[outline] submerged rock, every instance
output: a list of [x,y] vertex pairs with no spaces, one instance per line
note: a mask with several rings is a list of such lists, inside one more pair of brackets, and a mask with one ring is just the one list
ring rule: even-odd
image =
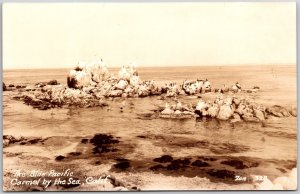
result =
[[58,85],[59,84],[57,80],[52,80],[48,82],[47,81],[47,85]]
[[99,154],[109,152],[113,152],[116,150],[111,146],[114,144],[118,144],[119,142],[119,140],[115,139],[112,135],[102,134],[96,134],[90,141],[95,147],[93,149],[93,153],[95,154]]
[[235,169],[242,169],[249,168],[249,166],[245,165],[243,161],[239,160],[225,160],[227,161],[222,161],[221,164],[224,164],[230,166],[235,167]]
[[7,88],[4,82],[3,83],[3,91],[6,91],[7,89]]
[[228,179],[232,181],[234,181],[235,175],[236,174],[232,171],[226,170],[211,170],[207,172],[210,176],[217,178],[223,179],[224,180]]
[[290,114],[291,115],[295,117],[297,117],[297,108],[293,106],[292,107],[291,106],[289,110],[288,110]]
[[122,161],[118,163],[113,166],[118,169],[124,170],[130,167],[130,163],[127,161]]
[[204,162],[200,160],[198,160],[194,161],[191,165],[193,166],[200,167],[206,167],[211,166],[206,162]]
[[172,162],[173,161],[173,157],[168,155],[164,155],[158,158],[155,158],[153,161],[161,163],[165,163]]
[[66,158],[65,156],[60,155],[55,158],[56,161],[60,161]]

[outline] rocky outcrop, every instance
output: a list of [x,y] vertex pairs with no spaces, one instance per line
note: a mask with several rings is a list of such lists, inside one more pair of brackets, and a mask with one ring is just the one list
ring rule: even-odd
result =
[[96,85],[96,83],[92,80],[92,76],[91,72],[88,72],[87,70],[79,68],[75,68],[74,70],[71,70],[69,74],[67,79],[67,83],[69,88],[80,89],[81,89],[84,87],[86,87],[92,85]]
[[[41,110],[58,107],[67,106],[85,107],[100,106],[107,105],[103,102],[105,98],[117,98],[144,97],[156,95],[161,95],[161,99],[168,97],[175,98],[179,95],[197,95],[198,98],[201,98],[200,94],[212,91],[211,84],[208,80],[198,80],[190,82],[184,81],[182,85],[178,85],[174,82],[166,84],[162,87],[156,85],[154,80],[144,81],[141,80],[134,64],[127,67],[123,66],[116,77],[108,71],[102,60],[88,65],[80,62],[75,68],[71,70],[67,78],[67,87],[58,83],[56,79],[48,82],[42,82],[38,83],[34,86],[16,86],[19,92],[23,92],[13,98],[25,101],[25,103]],[[297,116],[297,111],[295,108],[287,110],[283,107],[275,105],[266,109],[262,106],[258,106],[242,98],[230,97],[230,94],[242,91],[245,91],[237,81],[236,83],[229,88],[224,84],[221,89],[214,89],[215,92],[225,93],[229,92],[225,99],[222,93],[212,102],[205,102],[202,98],[193,109],[185,107],[187,109],[176,109],[172,106],[165,108],[161,115],[173,115],[180,116],[185,115],[216,118],[222,120],[226,120],[233,119],[233,123],[240,120],[249,121],[264,121],[270,115],[278,117]],[[251,90],[257,90],[260,88],[256,87]],[[5,90],[5,85],[3,82],[3,89]]]
[[[194,107],[195,108],[189,107],[188,109],[187,105],[183,105],[179,102],[175,105],[170,106],[167,102],[164,109],[159,110],[161,117],[168,118],[180,118],[176,117],[184,114],[191,115],[195,117],[207,117],[225,121],[230,120],[231,123],[234,123],[242,121],[249,122],[262,122],[267,119],[271,119],[275,115],[284,115],[289,116],[285,108],[276,105],[268,108],[266,108],[262,105],[251,101],[244,98],[239,99],[239,98],[227,96],[227,97],[222,96],[218,96],[213,103],[207,102],[201,98],[198,102]],[[296,114],[295,112],[296,108],[293,108],[294,114]]]
[[59,85],[55,87],[45,87],[38,91],[33,91],[27,92],[19,96],[16,96],[13,98],[24,101],[24,103],[40,110],[44,110],[57,107],[68,106],[85,107],[106,106],[107,104],[93,92],[97,92],[91,88],[85,88],[85,91],[73,89]]
[[193,95],[201,93],[211,92],[211,83],[206,79],[207,80],[203,80],[197,79],[196,81],[190,82],[186,80],[185,80],[181,86],[182,91],[183,90],[185,94],[189,95]]
[[12,144],[26,145],[35,144],[41,142],[42,142],[45,140],[37,137],[15,137],[11,135],[3,135],[3,147],[6,147]]
[[101,59],[100,63],[99,61],[94,61],[94,62],[90,64],[80,63],[72,70],[70,72],[67,78],[67,81],[68,87],[77,89],[81,89],[81,88],[93,85],[95,85],[110,78],[112,76],[111,75],[107,69],[105,64]]
[[180,87],[175,83],[168,83],[170,84],[165,84],[165,86],[161,88],[161,92],[164,93],[166,93],[166,95],[164,96],[169,97],[174,97],[180,94]]

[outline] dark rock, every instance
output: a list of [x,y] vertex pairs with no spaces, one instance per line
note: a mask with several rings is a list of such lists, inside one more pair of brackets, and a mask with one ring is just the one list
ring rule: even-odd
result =
[[190,164],[190,160],[186,158],[184,159],[180,159],[174,160],[170,163],[175,164],[179,164],[181,166],[186,166]]
[[283,173],[286,173],[287,171],[285,169],[281,168],[275,168],[278,170]]
[[9,87],[15,87],[15,85],[13,84],[9,84]]
[[7,89],[7,88],[4,82],[3,83],[3,91],[6,91]]
[[228,160],[226,161],[222,161],[221,164],[229,165],[230,166],[235,167],[235,169],[242,169],[249,168],[248,166],[243,163],[243,161],[237,160]]
[[113,151],[112,150],[106,146],[102,145],[103,146],[97,146],[93,148],[93,152],[94,154],[101,153],[105,153]]
[[60,84],[56,81],[58,80],[52,80],[48,82],[47,81],[47,85],[57,85]]
[[7,140],[11,143],[14,143],[19,141],[21,140],[19,140],[13,136],[9,135],[3,135],[3,140]]
[[193,166],[200,167],[206,167],[211,166],[206,162],[204,162],[200,160],[198,160],[194,161],[191,165]]
[[218,159],[210,157],[205,157],[201,156],[197,158],[204,160],[205,161],[215,161]]
[[28,143],[33,144],[35,144],[41,141],[41,139],[39,138],[31,138],[33,139],[29,139],[28,142]]
[[101,161],[96,161],[95,163],[96,165],[100,165],[101,163]]
[[115,161],[122,162],[129,162],[129,160],[124,158],[118,158],[114,160],[117,160]]
[[190,163],[190,160],[188,159],[176,159],[178,160],[174,160],[165,168],[168,170],[178,170],[178,169],[187,167]]
[[77,156],[81,155],[81,152],[70,152],[69,155],[73,156]]
[[88,139],[83,139],[82,138],[81,143],[85,144],[88,143]]
[[158,170],[166,168],[162,165],[160,164],[158,165],[157,165],[150,167],[150,170],[157,171]]
[[115,138],[111,135],[101,134],[96,134],[90,141],[92,144],[97,146],[107,144],[114,144],[119,143],[119,140],[113,139]]
[[71,88],[78,89],[77,84],[77,80],[73,77],[69,77],[68,75],[67,80],[67,84],[69,88]]
[[60,161],[66,158],[65,156],[60,155],[55,158],[56,161]]
[[159,158],[155,158],[153,161],[161,163],[165,163],[170,162],[173,160],[173,157],[168,155],[164,155]]
[[99,153],[104,153],[113,151],[117,151],[118,150],[110,149],[111,144],[115,144],[119,143],[119,140],[114,139],[114,137],[110,135],[102,134],[96,134],[89,142],[96,146],[93,148],[93,152],[94,154]]
[[167,170],[177,170],[181,168],[182,166],[178,163],[172,163],[167,166]]
[[130,163],[127,161],[123,162],[120,162],[114,165],[114,167],[119,169],[124,170],[130,167]]
[[40,83],[36,83],[35,86],[38,87],[43,87],[47,85],[47,82],[38,82]]
[[25,96],[24,95],[23,100],[25,104],[33,106],[35,108],[40,109],[38,110],[43,110],[50,109],[52,107],[50,103],[46,101],[43,101],[32,96]]
[[147,137],[143,135],[140,135],[136,137],[144,139]]
[[235,176],[235,173],[233,171],[225,170],[211,170],[206,173],[213,177],[223,179],[230,179],[234,180]]

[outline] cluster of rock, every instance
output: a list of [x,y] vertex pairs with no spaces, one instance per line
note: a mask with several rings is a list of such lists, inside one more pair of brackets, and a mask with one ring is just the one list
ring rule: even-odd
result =
[[247,89],[242,89],[241,85],[237,82],[236,83],[232,85],[229,87],[224,84],[223,84],[221,88],[214,88],[213,91],[217,93],[227,93],[229,92],[234,93],[243,92],[250,93],[254,93],[258,91],[259,91],[260,87],[256,86],[251,87],[253,88]]
[[[107,68],[105,63],[101,60],[102,61],[97,62],[87,65],[83,63],[80,63],[72,70],[70,72],[67,79],[68,87],[76,89],[82,89],[85,87],[94,87],[101,88],[104,96],[115,97],[143,97],[153,95],[158,95],[165,94],[166,97],[173,97],[179,95],[194,95],[202,93],[211,92],[212,90],[211,83],[207,79],[205,80],[198,79],[195,81],[189,81],[185,80],[180,86],[175,83],[170,83],[166,84],[162,87],[159,87],[154,84],[154,80],[142,82],[138,74],[135,63],[128,66],[123,66],[116,77],[110,73]],[[231,91],[232,92],[238,92],[242,91],[241,85],[237,81],[237,83],[231,86],[230,88],[224,85],[221,89],[214,89],[215,92],[219,92],[223,93]],[[256,91],[258,88],[254,89],[248,91]]]
[[126,67],[124,65],[118,73],[118,76],[115,76],[108,71],[105,64],[101,61],[100,63],[96,63],[91,65],[78,65],[75,69],[71,70],[69,74],[67,79],[68,87],[71,88],[84,90],[95,89],[97,90],[98,94],[104,97],[144,97],[154,95],[159,95],[162,93],[162,89],[154,84],[154,80],[150,81],[141,81],[135,66],[134,64]]
[[297,111],[295,107],[293,107],[289,110],[281,106],[275,105],[267,108],[263,105],[252,102],[244,98],[240,99],[235,97],[231,97],[229,96],[225,97],[222,95],[216,98],[213,102],[206,102],[201,98],[195,107],[190,106],[192,105],[182,105],[181,101],[176,104],[171,106],[167,103],[164,109],[160,110],[160,117],[169,118],[173,118],[184,117],[187,115],[198,117],[204,117],[215,118],[221,120],[230,120],[230,122],[237,122],[241,121],[256,122],[263,121],[271,117],[282,117],[297,116]]
[[223,84],[221,88],[216,88],[215,87],[214,92],[225,93],[230,92],[230,91],[234,93],[239,92],[243,91],[242,90],[242,89],[241,85],[237,82],[234,84],[230,87],[229,87],[224,84]]
[[[249,90],[244,90],[238,82],[229,87],[223,85],[222,89],[212,89],[211,84],[208,80],[197,79],[196,81],[185,81],[180,85],[173,83],[166,84],[161,87],[156,85],[154,80],[148,81],[141,81],[136,68],[135,64],[122,67],[116,76],[110,73],[107,68],[105,63],[101,60],[87,65],[83,63],[79,63],[75,68],[70,71],[67,80],[67,86],[61,85],[55,80],[47,82],[42,82],[38,83],[33,86],[15,86],[11,84],[7,87],[3,82],[3,91],[7,90],[16,89],[24,92],[13,98],[25,101],[25,103],[41,110],[52,108],[65,106],[90,107],[107,105],[102,100],[106,98],[124,97],[122,98],[133,97],[144,97],[156,95],[161,95],[162,98],[167,97],[175,97],[179,95],[195,95],[210,92],[225,93],[229,92],[234,93],[243,91],[252,92],[259,90],[259,86]],[[171,111],[171,115],[187,115],[191,116],[195,114],[199,116],[207,116],[223,120],[227,120],[232,117],[237,121],[241,119],[249,121],[254,120],[264,120],[268,111],[272,111],[272,109],[266,110],[263,106],[249,105],[247,101],[229,97],[225,99],[218,98],[212,103],[200,100],[195,110],[191,111],[191,107],[182,107],[176,106],[177,108],[167,106],[165,111],[162,115]],[[280,114],[287,115],[284,111]],[[279,110],[279,107],[272,107]],[[277,112],[273,114],[276,116]]]
[[186,80],[184,82],[181,87],[185,94],[192,95],[196,94],[201,93],[211,92],[211,86],[210,82],[206,79],[207,80],[201,80],[197,79],[196,81],[190,82]]
[[177,102],[177,103],[173,105],[168,105],[170,104],[166,103],[165,107],[160,113],[160,117],[165,118],[176,118],[181,117],[179,118],[186,117],[194,117],[198,116],[194,113],[194,110],[192,106],[190,105],[184,105],[180,102]]
[[41,138],[31,137],[15,137],[11,135],[3,135],[3,147],[6,147],[12,144],[19,143],[20,145],[33,144],[43,141]]
[[86,107],[107,106],[107,103],[103,101],[102,96],[97,95],[97,93],[91,89],[86,88],[86,90],[80,90],[69,88],[65,86],[61,85],[55,86],[46,86],[39,90],[32,90],[16,96],[14,98],[25,102],[25,104],[30,105],[40,110],[44,110],[52,108],[67,106]]

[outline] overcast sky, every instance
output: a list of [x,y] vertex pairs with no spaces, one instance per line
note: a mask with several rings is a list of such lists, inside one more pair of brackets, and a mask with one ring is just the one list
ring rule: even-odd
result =
[[73,67],[79,61],[90,61],[96,55],[103,59],[109,66],[120,66],[134,61],[140,66],[204,65],[271,64],[296,64],[296,4],[291,2],[285,3],[199,3],[191,2],[189,3],[34,3],[8,3],[3,6],[3,65],[4,69],[19,68],[46,68]]

